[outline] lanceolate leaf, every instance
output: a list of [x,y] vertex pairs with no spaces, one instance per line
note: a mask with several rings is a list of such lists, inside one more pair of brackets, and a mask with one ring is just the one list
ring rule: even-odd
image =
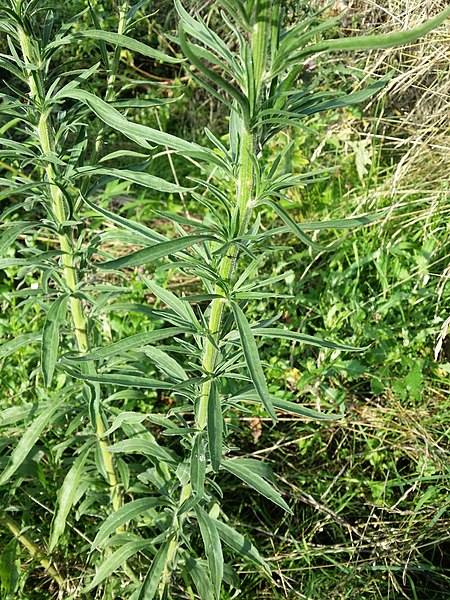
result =
[[91,202],[83,196],[84,202],[93,210],[125,228],[132,233],[138,233],[138,234],[148,238],[151,242],[158,242],[167,241],[167,238],[158,232],[154,231],[143,225],[134,221],[128,219],[105,209]]
[[[293,414],[315,420],[325,421],[338,420],[344,417],[343,416],[323,413],[310,409],[294,402],[278,398],[272,395],[271,397],[274,408]],[[248,391],[245,391],[230,398],[231,401],[240,401],[261,403],[259,396],[255,390]]]
[[215,526],[219,535],[223,542],[243,557],[251,561],[261,568],[270,576],[271,572],[269,566],[260,555],[258,551],[251,542],[233,528],[226,524],[210,516],[211,521]]
[[136,553],[152,546],[152,542],[147,540],[134,540],[123,545],[111,555],[107,557],[101,564],[92,582],[82,591],[87,593],[100,584],[105,579],[115,571]]
[[368,348],[366,347],[356,347],[326,340],[306,334],[291,331],[279,328],[252,328],[253,335],[275,338],[279,338],[302,342],[310,345],[327,348],[340,350],[350,352],[360,352]]
[[84,466],[90,450],[90,447],[84,449],[82,453],[76,458],[72,466],[66,476],[57,496],[58,507],[52,523],[49,545],[50,554],[56,546],[65,529],[68,515],[71,509],[81,480],[83,475]]
[[130,375],[119,373],[110,373],[95,375],[87,375],[70,370],[70,374],[74,377],[78,379],[100,383],[108,385],[114,385],[126,387],[135,387],[145,389],[173,389],[174,386],[164,382],[150,378]]
[[222,455],[223,420],[222,407],[221,408],[220,396],[218,392],[216,382],[212,380],[210,389],[210,393],[208,401],[207,429],[208,433],[208,445],[211,463],[213,470],[217,472],[220,467]]
[[169,549],[173,540],[169,539],[160,547],[154,558],[151,566],[147,573],[147,574],[143,583],[137,600],[153,600],[157,592],[163,571],[167,560]]
[[276,202],[271,200],[267,200],[266,203],[269,204],[282,220],[294,234],[302,241],[307,245],[317,250],[324,250],[324,247],[311,240],[303,231],[284,208],[280,204]]
[[149,46],[130,37],[113,32],[94,29],[92,30],[79,31],[74,34],[59,39],[47,45],[45,49],[51,49],[66,44],[72,44],[80,39],[91,39],[104,41],[104,42],[124,48],[159,61],[170,63],[180,63],[180,59],[169,56],[159,51],[154,49]]
[[162,505],[163,501],[159,498],[142,498],[137,500],[127,503],[114,513],[110,514],[102,524],[92,544],[92,548],[96,548],[103,545],[110,535],[116,532],[117,529],[142,514],[151,509]]
[[155,143],[162,146],[166,146],[192,157],[221,165],[221,161],[216,154],[201,146],[147,126],[129,121],[118,111],[109,104],[92,94],[83,90],[78,89],[65,92],[63,96],[81,101],[87,104],[91,109],[101,120],[114,129],[122,133],[134,141],[139,141]]
[[192,246],[199,242],[208,240],[217,241],[217,239],[209,235],[191,235],[156,244],[148,248],[142,249],[123,257],[111,261],[100,263],[98,266],[104,269],[117,269],[134,266],[142,266],[159,259],[165,257]]
[[156,443],[149,440],[136,438],[134,439],[123,440],[107,448],[110,452],[117,453],[117,452],[126,454],[130,453],[134,454],[134,453],[147,455],[158,461],[161,461],[168,464],[175,465],[179,462],[179,459],[175,453],[158,445]]
[[185,329],[177,327],[167,327],[167,328],[136,334],[125,338],[108,346],[100,348],[82,356],[66,356],[65,359],[74,362],[90,361],[103,359],[118,355],[135,348],[144,346],[185,332]]
[[170,193],[188,192],[189,188],[183,187],[142,171],[111,168],[88,167],[84,168],[84,167],[77,170],[74,177],[88,175],[103,175],[132,182],[144,187],[163,192]]
[[219,600],[220,596],[221,585],[223,577],[223,558],[221,541],[215,523],[210,517],[200,506],[196,506],[195,510],[198,521],[208,563],[211,580],[216,598]]
[[450,15],[450,7],[442,11],[435,17],[416,27],[409,30],[385,34],[349,37],[343,38],[326,40],[308,47],[301,53],[302,55],[315,53],[325,51],[353,51],[389,48],[410,43],[425,35],[437,27],[447,19]]
[[241,464],[237,458],[233,460],[227,460],[222,462],[222,467],[239,478],[261,494],[288,512],[292,513],[291,509],[282,498],[279,492],[263,478],[255,472],[255,470]]
[[238,305],[233,303],[232,308],[237,326],[245,357],[252,381],[269,415],[276,421],[277,419],[268,390],[266,381],[260,360],[257,346],[250,326],[242,310]]
[[186,302],[179,298],[169,290],[158,285],[152,280],[145,278],[144,280],[148,288],[152,291],[155,296],[170,308],[183,319],[193,324],[198,329],[200,329],[200,325],[192,308]]
[[1,359],[15,352],[21,348],[29,345],[35,342],[40,340],[42,336],[41,332],[35,332],[31,333],[21,334],[10,340],[0,345],[0,359]]
[[51,383],[58,355],[60,336],[60,327],[65,320],[68,300],[68,296],[64,295],[56,299],[51,306],[47,314],[43,329],[41,352],[41,365],[45,386],[49,387]]
[[25,432],[21,438],[13,451],[6,467],[0,476],[0,485],[5,484],[21,465],[46,427],[51,423],[55,413],[66,400],[70,391],[66,388],[54,396],[51,401],[47,405],[42,407],[42,412],[32,423]]

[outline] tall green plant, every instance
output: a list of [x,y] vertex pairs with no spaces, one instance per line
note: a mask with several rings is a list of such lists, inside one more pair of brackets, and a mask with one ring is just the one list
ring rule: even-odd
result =
[[[268,165],[263,149],[280,132],[301,127],[309,115],[364,101],[384,86],[385,78],[352,94],[326,93],[303,86],[304,61],[323,52],[361,50],[410,42],[441,23],[450,13],[450,8],[415,30],[381,36],[318,40],[337,25],[335,20],[308,19],[285,31],[282,2],[267,0],[222,0],[223,18],[232,42],[228,45],[199,17],[192,17],[178,0],[174,3],[180,19],[178,45],[198,84],[228,108],[230,116],[228,144],[206,129],[209,148],[130,120],[122,110],[134,106],[132,97],[118,102],[116,80],[121,47],[159,61],[177,61],[127,36],[136,9],[122,4],[117,34],[101,30],[92,9],[93,29],[70,32],[73,21],[57,28],[50,13],[43,19],[36,2],[10,1],[2,10],[1,26],[11,50],[0,63],[11,75],[10,93],[3,95],[2,115],[13,120],[2,127],[2,157],[10,166],[1,197],[22,199],[4,211],[5,223],[0,245],[6,249],[19,235],[45,232],[51,239],[51,250],[25,246],[20,257],[1,259],[2,268],[20,267],[24,280],[39,274],[39,287],[30,292],[46,313],[42,333],[28,332],[0,346],[0,357],[32,342],[41,342],[39,405],[2,414],[9,426],[31,421],[14,447],[0,478],[0,484],[12,486],[12,495],[21,479],[20,470],[33,459],[30,453],[46,430],[68,428],[62,442],[47,456],[61,466],[63,458],[69,464],[56,497],[47,554],[22,534],[16,522],[9,516],[5,525],[40,561],[61,587],[76,597],[103,585],[109,594],[139,599],[168,598],[181,584],[205,600],[219,598],[223,580],[237,588],[236,575],[223,557],[223,544],[270,575],[270,569],[255,547],[230,525],[221,505],[222,473],[241,481],[284,510],[291,510],[276,487],[272,473],[265,463],[234,456],[226,416],[248,402],[262,405],[275,422],[278,409],[318,420],[336,417],[310,410],[270,393],[259,356],[259,341],[268,337],[346,351],[357,349],[276,326],[278,315],[263,315],[257,323],[249,323],[245,308],[250,300],[272,296],[270,286],[274,279],[261,282],[255,275],[273,236],[293,234],[313,249],[322,248],[309,234],[326,228],[347,229],[371,222],[376,216],[321,223],[298,223],[285,207],[287,189],[308,184],[324,174],[298,175],[284,170],[291,143]],[[210,213],[203,223],[162,211],[157,214],[173,222],[173,238],[101,206],[106,184],[116,179],[166,193],[188,192]],[[81,590],[70,589],[48,557],[58,559],[58,548],[69,539],[66,528],[74,505],[80,515],[96,515],[95,538],[89,541],[92,566]],[[204,286],[199,295],[179,296],[157,284],[154,278],[144,278],[146,287],[164,307],[160,310],[116,301],[125,292],[123,268],[150,266],[197,275]],[[187,189],[147,172],[155,144],[198,162],[205,173]],[[102,347],[101,319],[115,311],[138,311],[153,318],[155,326]],[[133,397],[132,389],[167,391],[177,402],[165,415],[120,410],[122,399]],[[56,68],[59,52],[68,44],[80,44],[86,39],[98,41],[101,61],[87,68],[62,72]],[[100,245],[106,238],[141,246],[120,258],[111,257]],[[93,214],[118,227],[98,236],[85,232]],[[139,146],[139,153],[125,146],[108,154],[104,140],[122,136]],[[104,96],[94,93],[88,82],[102,72],[107,76]],[[110,575],[123,566],[130,582],[124,593]],[[274,211],[284,225],[261,224],[265,205]],[[162,444],[152,432],[152,425],[162,430]],[[55,386],[55,369],[64,374]],[[16,220],[27,211],[31,219]],[[4,511],[10,501],[5,491]],[[231,183],[225,192],[222,179]],[[105,490],[109,497],[105,515]]]

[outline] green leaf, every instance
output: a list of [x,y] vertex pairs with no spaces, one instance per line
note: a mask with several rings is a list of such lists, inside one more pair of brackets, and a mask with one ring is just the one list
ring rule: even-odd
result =
[[187,381],[189,378],[186,372],[177,361],[165,352],[158,348],[152,347],[147,347],[142,350],[153,362],[159,368],[168,376],[178,381]]
[[116,530],[133,519],[153,508],[163,505],[164,503],[160,498],[143,498],[130,502],[129,502],[107,517],[107,518],[102,524],[92,544],[92,550],[103,545],[110,535],[116,532]]
[[[271,396],[272,401],[274,408],[282,411],[315,420],[325,421],[338,420],[343,418],[343,415],[335,415],[323,413],[313,410],[290,401],[278,398],[275,396]],[[229,399],[233,402],[238,401],[244,401],[262,403],[256,391],[250,390],[234,396]]]
[[113,445],[108,447],[108,450],[113,453],[133,454],[137,454],[149,456],[155,460],[172,465],[176,465],[179,461],[179,457],[172,451],[162,447],[155,443],[149,440],[136,438],[138,439],[129,439],[120,441]]
[[144,278],[145,283],[155,296],[170,308],[184,320],[193,324],[197,331],[201,329],[200,325],[191,306],[168,290],[158,285],[152,280]]
[[310,54],[325,51],[353,51],[389,48],[410,43],[425,35],[437,27],[447,19],[450,15],[450,8],[446,8],[435,17],[416,27],[406,31],[394,32],[386,34],[362,36],[348,37],[337,39],[330,39],[310,46],[306,48],[304,53]]
[[124,227],[132,233],[136,233],[147,238],[153,242],[158,242],[167,241],[166,237],[155,231],[153,231],[147,227],[141,224],[123,217],[96,205],[83,196],[83,200],[91,209],[112,221]]
[[12,354],[21,348],[29,345],[34,342],[41,340],[42,334],[39,332],[35,332],[31,333],[21,334],[10,340],[3,343],[0,347],[0,359],[1,359]]
[[20,580],[19,568],[19,558],[20,554],[19,543],[17,539],[13,538],[2,548],[2,552],[0,558],[0,588],[6,595],[5,600],[16,598],[18,597],[16,594]]
[[108,577],[135,554],[147,548],[151,547],[152,542],[147,540],[135,540],[124,544],[111,555],[106,558],[100,565],[92,582],[87,587],[82,590],[83,593],[87,593],[100,584],[105,579]]
[[235,319],[238,329],[247,366],[249,370],[252,381],[267,411],[274,421],[278,420],[274,410],[259,356],[258,349],[250,326],[242,310],[238,305],[233,303],[232,308]]
[[204,437],[202,433],[196,435],[191,455],[190,475],[191,479],[191,484],[193,495],[198,502],[203,497],[204,491],[204,486],[206,470],[206,445]]
[[216,382],[212,380],[210,388],[210,392],[208,402],[207,427],[208,437],[208,445],[210,456],[211,464],[214,471],[217,472],[220,467],[222,456],[223,420],[222,409],[220,400],[220,396],[218,392]]
[[369,347],[356,347],[326,340],[310,335],[278,328],[260,328],[256,327],[251,329],[254,335],[266,337],[287,339],[293,341],[298,341],[309,345],[352,352],[361,352]]
[[260,555],[258,551],[251,542],[229,525],[210,517],[211,521],[215,526],[222,541],[243,557],[249,560],[265,571],[270,577],[271,573],[269,566]]
[[98,29],[79,31],[72,35],[57,39],[46,46],[48,50],[67,44],[72,44],[80,39],[89,39],[100,40],[107,43],[124,48],[156,60],[168,63],[178,63],[182,60],[167,55],[151,47],[128,36],[113,32],[110,32]]
[[215,596],[213,588],[210,580],[208,571],[207,571],[199,560],[185,554],[185,565],[186,569],[193,581],[198,593],[200,600],[214,600]]
[[11,225],[6,227],[5,231],[1,234],[0,239],[0,254],[4,252],[12,243],[18,236],[22,234],[26,231],[36,226],[36,223],[30,222],[19,222],[21,223]]
[[216,154],[208,149],[194,143],[186,141],[170,134],[136,123],[129,121],[118,111],[109,104],[96,96],[86,91],[77,89],[64,93],[64,97],[75,99],[87,104],[94,113],[107,125],[120,132],[127,137],[145,146],[147,141],[171,148],[194,158],[221,165],[223,163]]
[[213,520],[210,517],[200,506],[196,506],[195,510],[198,521],[208,563],[212,584],[215,594],[216,599],[219,600],[223,575],[224,564],[221,541],[216,527]]
[[230,460],[222,461],[222,467],[243,481],[268,499],[288,512],[292,514],[292,511],[283,499],[278,491],[264,479],[252,469],[240,463],[239,459],[232,459]]
[[189,192],[191,188],[183,187],[142,171],[122,169],[112,168],[90,167],[81,167],[74,173],[74,178],[87,175],[104,175],[113,178],[121,179],[155,190],[168,193],[172,193]]
[[160,547],[154,558],[151,566],[147,573],[143,583],[137,600],[153,600],[157,592],[168,556],[169,549],[173,539],[169,539],[162,545]]
[[67,388],[53,396],[52,401],[43,407],[41,414],[35,419],[25,432],[14,449],[6,467],[0,476],[0,485],[5,484],[22,464],[40,436],[45,429],[52,421],[54,415],[59,408],[66,400],[68,393]]
[[324,102],[320,102],[307,107],[301,110],[301,114],[306,115],[311,115],[319,112],[352,105],[360,103],[368,99],[384,88],[386,84],[392,77],[392,73],[388,73],[387,75],[381,78],[371,85],[356,92],[338,97]]
[[164,382],[147,377],[143,377],[123,374],[121,373],[110,373],[95,375],[79,373],[71,370],[70,373],[74,378],[86,381],[90,381],[110,385],[114,385],[126,387],[135,387],[145,389],[173,389],[174,386]]
[[134,266],[141,266],[157,260],[192,246],[201,241],[209,240],[218,241],[213,236],[200,234],[187,236],[159,243],[147,248],[142,249],[120,258],[102,263],[98,263],[98,267],[105,269],[117,269]]
[[65,529],[68,515],[73,505],[84,470],[84,466],[90,450],[89,446],[76,458],[72,466],[66,476],[57,496],[58,507],[56,511],[52,522],[51,531],[48,548],[49,554],[55,548],[59,540]]
[[108,358],[112,356],[116,356],[135,348],[144,346],[160,340],[180,334],[185,333],[185,329],[177,327],[168,327],[166,328],[137,334],[124,338],[119,341],[104,347],[98,349],[81,356],[66,356],[65,361],[78,362],[98,360]]
[[271,200],[266,200],[266,203],[269,204],[282,220],[295,235],[308,246],[313,248],[317,250],[324,250],[325,248],[319,244],[314,242],[304,233],[302,229],[292,218],[289,214],[280,204],[275,202]]
[[60,328],[65,319],[67,310],[68,296],[64,295],[56,299],[52,304],[47,314],[43,329],[41,351],[41,366],[45,387],[49,387],[53,377],[55,366],[57,361],[60,337]]
[[298,227],[303,230],[310,230],[312,231],[328,229],[344,229],[342,230],[350,229],[373,223],[374,222],[385,216],[386,212],[382,211],[371,215],[357,216],[343,219],[314,222],[304,222],[298,223]]

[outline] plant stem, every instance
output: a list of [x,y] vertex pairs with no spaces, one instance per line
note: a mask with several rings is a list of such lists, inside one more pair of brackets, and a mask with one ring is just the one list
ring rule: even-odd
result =
[[[236,202],[232,222],[238,237],[244,233],[251,217],[252,207],[251,203],[254,183],[254,172],[256,159],[254,133],[243,125],[240,137],[240,144],[238,164],[238,175],[236,193]],[[255,105],[250,109],[254,112],[258,110],[267,62],[267,54],[270,35],[272,11],[272,0],[257,0],[255,10],[255,22],[252,32],[251,46],[254,80],[254,99]],[[219,298],[212,301],[210,307],[209,328],[210,338],[206,340],[203,354],[202,365],[203,369],[207,375],[213,375],[218,353],[218,344],[220,337],[220,329],[225,302],[224,298]],[[208,405],[211,389],[211,379],[202,384],[196,417],[197,429],[204,430],[207,424]],[[230,248],[221,263],[218,274],[222,281],[228,282],[232,276],[236,265],[238,248],[235,243]],[[220,285],[216,285],[215,292],[220,295],[225,295]],[[245,91],[250,97],[250,90]]]
[[[241,136],[239,162],[239,172],[237,184],[236,204],[234,210],[233,219],[238,236],[244,233],[251,215],[251,202],[253,189],[254,171],[254,164],[252,159],[254,154],[254,144],[252,132],[244,129]],[[206,340],[202,364],[204,371],[208,374],[213,374],[218,353],[217,347],[220,336],[220,329],[225,301],[221,298],[211,301],[211,310],[209,320],[209,331],[212,338]],[[211,388],[211,381],[209,380],[202,385],[197,413],[197,427],[202,430],[206,427],[207,422],[208,404]],[[232,245],[222,260],[219,270],[219,276],[222,281],[228,281],[233,274],[236,265],[237,253],[237,245]],[[217,284],[214,292],[220,295],[224,294],[224,290]]]
[[3,520],[5,524],[18,541],[25,547],[33,558],[39,561],[42,566],[57,583],[62,588],[64,581],[50,561],[35,543],[29,539],[26,535],[22,534],[19,526],[9,515],[4,515]]
[[[62,262],[65,281],[70,294],[70,305],[77,348],[81,353],[85,353],[89,350],[88,327],[81,300],[75,295],[78,283],[76,267],[74,259],[74,244],[70,236],[64,232],[64,225],[68,218],[65,198],[58,184],[58,177],[52,164],[48,162],[45,168],[46,177],[49,184],[52,203],[52,211],[59,230],[58,235],[59,244],[62,251]],[[30,95],[40,113],[36,131],[44,155],[55,155],[54,135],[49,121],[50,111],[43,103],[44,96],[42,82],[37,73],[28,70],[28,80],[30,91]],[[97,436],[101,454],[110,489],[110,494],[113,510],[117,511],[121,505],[121,500],[118,481],[116,475],[112,455],[107,449],[108,443],[104,436],[106,430],[100,411],[95,411],[95,420],[93,426]],[[29,38],[23,30],[19,29],[18,34],[25,63],[33,65],[33,53]],[[86,362],[84,366],[85,374],[95,374],[95,368],[92,362]]]

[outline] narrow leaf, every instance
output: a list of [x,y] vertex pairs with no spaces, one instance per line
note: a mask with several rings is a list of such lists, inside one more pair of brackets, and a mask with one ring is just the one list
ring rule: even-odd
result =
[[129,439],[120,441],[113,445],[108,447],[108,450],[113,453],[136,454],[149,456],[156,460],[173,465],[176,465],[179,461],[178,456],[172,451],[162,447],[155,443],[149,440],[136,438],[138,439]]
[[67,474],[61,487],[58,493],[57,499],[58,507],[52,523],[48,550],[50,554],[56,546],[65,529],[68,515],[73,505],[74,501],[84,469],[84,466],[90,450],[90,448],[86,448],[75,460],[72,466]]
[[154,558],[151,566],[147,573],[143,583],[137,600],[153,600],[158,589],[161,578],[168,556],[168,552],[171,545],[171,539],[169,539],[160,547]]
[[12,339],[0,345],[0,359],[1,359],[12,354],[21,348],[29,345],[32,343],[40,340],[43,335],[39,332],[33,332],[19,335]]
[[425,35],[437,27],[447,19],[450,15],[450,6],[435,17],[416,27],[406,31],[394,32],[386,34],[350,37],[326,40],[308,47],[304,50],[308,54],[324,51],[358,50],[367,50],[389,48],[410,43]]
[[185,329],[177,327],[167,327],[167,328],[136,334],[125,338],[108,346],[100,348],[82,356],[66,356],[65,359],[72,362],[78,362],[98,360],[116,356],[135,348],[144,346],[163,339],[184,333]]
[[201,241],[210,240],[217,241],[217,239],[209,235],[191,235],[156,244],[148,248],[142,249],[123,257],[98,264],[99,267],[105,269],[117,269],[134,266],[141,266],[175,253],[181,250],[188,248]]
[[168,193],[190,192],[190,188],[183,187],[142,171],[122,169],[112,168],[88,167],[81,167],[75,173],[74,178],[87,175],[104,175],[113,178],[121,179],[155,190]]
[[44,407],[42,412],[27,429],[21,438],[13,451],[6,467],[0,477],[0,485],[5,484],[21,465],[41,435],[44,430],[51,422],[55,413],[67,397],[68,390],[64,389],[64,394],[60,393],[55,395],[50,403]]
[[43,329],[42,337],[41,356],[41,366],[45,387],[49,387],[51,383],[58,355],[60,336],[60,328],[65,319],[67,310],[68,296],[64,295],[56,299],[51,306],[47,314]]
[[128,36],[113,32],[110,32],[98,29],[79,31],[74,34],[58,39],[47,45],[46,49],[51,49],[66,44],[72,44],[79,39],[91,39],[100,40],[110,44],[124,48],[156,60],[168,63],[178,63],[182,60],[167,55],[151,47]]
[[259,567],[261,567],[270,577],[271,573],[269,566],[260,555],[258,551],[251,542],[233,528],[227,524],[210,517],[211,520],[215,526],[222,541],[243,557],[251,561]]
[[259,328],[257,327],[252,329],[253,334],[257,336],[286,339],[294,341],[298,341],[309,345],[352,352],[361,352],[369,347],[356,347],[343,344],[322,339],[318,337],[279,328]]
[[267,411],[274,421],[278,420],[274,410],[259,356],[258,349],[250,326],[242,310],[238,305],[233,303],[232,308],[238,329],[247,366],[249,370],[251,378],[258,393]]
[[196,506],[195,510],[205,550],[206,557],[208,562],[209,570],[214,591],[217,600],[220,598],[221,585],[223,577],[223,569],[224,565],[221,541],[216,527],[213,520],[210,517],[200,506]]
[[142,498],[134,501],[129,502],[113,513],[108,516],[107,518],[102,524],[92,544],[93,549],[103,545],[110,535],[116,532],[116,530],[133,519],[151,509],[163,505],[163,500],[156,498]]
[[219,470],[222,457],[223,420],[222,409],[220,400],[220,396],[218,392],[216,383],[212,380],[210,389],[210,393],[208,401],[207,429],[208,433],[208,444],[212,468],[216,472]]
[[278,491],[264,479],[256,473],[254,469],[250,469],[239,463],[239,459],[230,459],[222,462],[222,467],[240,479],[271,501],[290,513],[292,513],[292,511],[283,499]]
[[142,540],[136,540],[124,544],[105,560],[101,564],[93,580],[82,592],[87,593],[97,586],[114,572],[129,559],[138,552],[139,552],[152,545],[152,541]]

